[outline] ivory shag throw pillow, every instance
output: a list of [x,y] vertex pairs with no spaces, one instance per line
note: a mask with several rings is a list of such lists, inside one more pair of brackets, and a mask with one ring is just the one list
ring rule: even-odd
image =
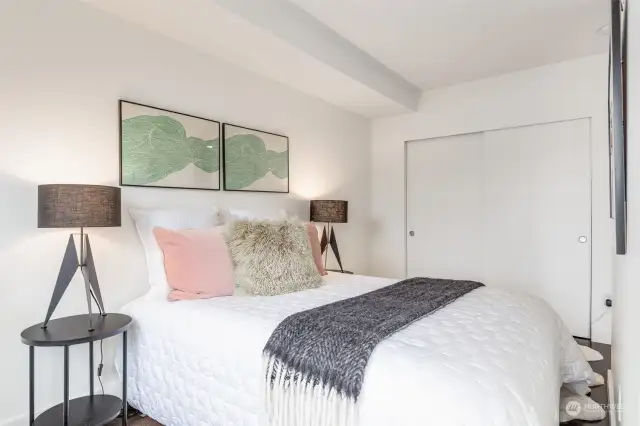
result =
[[236,285],[245,290],[248,294],[268,296],[284,294],[319,287],[323,282],[314,262],[306,226],[290,220],[278,221],[257,221],[239,220],[230,224],[227,233],[228,244],[235,267]]

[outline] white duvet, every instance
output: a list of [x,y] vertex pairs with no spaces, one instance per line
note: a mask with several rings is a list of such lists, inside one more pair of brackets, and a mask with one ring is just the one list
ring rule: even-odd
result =
[[[378,345],[370,358],[358,404],[359,424],[363,426],[558,426],[558,403],[562,382],[584,382],[591,379],[593,373],[577,345],[558,317],[547,304],[534,297],[490,288],[482,288],[469,293],[446,307],[396,333]],[[131,404],[166,426],[209,425],[240,426],[268,426],[263,397],[262,349],[276,326],[290,314],[367,292],[395,282],[387,279],[330,273],[321,288],[277,297],[230,297],[196,301],[168,302],[162,296],[150,294],[127,305],[122,311],[136,319],[129,336],[128,395]]]

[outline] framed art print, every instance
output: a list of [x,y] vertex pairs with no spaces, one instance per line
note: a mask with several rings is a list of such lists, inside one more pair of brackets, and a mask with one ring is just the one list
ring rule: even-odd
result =
[[136,103],[120,100],[120,186],[130,186],[214,190],[220,190],[220,122]]
[[627,51],[626,14],[626,3],[622,0],[611,0],[610,53],[609,80],[609,107],[610,141],[609,145],[610,157],[610,189],[611,215],[615,220],[616,254],[621,255],[627,254],[627,183],[626,158],[627,153],[626,130],[626,55]]
[[223,151],[224,189],[228,191],[244,191],[289,193],[289,139],[285,136],[224,123],[223,128]]

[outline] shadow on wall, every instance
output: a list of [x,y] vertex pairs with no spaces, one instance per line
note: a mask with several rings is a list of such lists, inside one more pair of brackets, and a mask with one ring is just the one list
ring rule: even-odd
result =
[[0,194],[2,198],[0,205],[0,259],[5,257],[1,255],[4,250],[16,242],[28,238],[37,234],[37,184],[17,177],[0,173]]
[[[90,235],[99,278],[104,288],[105,303],[112,311],[120,308],[123,304],[144,293],[148,289],[145,257],[129,212],[130,207],[151,209],[155,208],[166,209],[202,208],[211,207],[225,208],[232,207],[270,216],[279,215],[283,210],[303,220],[309,220],[309,200],[298,194],[271,194],[246,192],[200,191],[123,187],[122,192],[123,207],[121,228],[87,228],[86,232]],[[27,318],[36,319],[31,313],[45,308],[58,272],[68,235],[79,229],[37,229],[37,187],[38,183],[0,172],[0,193],[2,197],[0,204],[0,280],[10,296],[0,303],[23,303],[29,306],[20,313]],[[68,306],[71,311],[77,310],[62,301],[61,308]],[[77,285],[75,279],[70,288]]]
[[309,200],[294,193],[286,194],[272,193],[214,191],[206,191],[178,189],[141,188],[124,186],[122,190],[123,217],[123,228],[133,224],[129,212],[129,208],[152,209],[174,209],[232,208],[247,210],[257,213],[268,215],[274,215],[285,209],[288,214],[294,215],[303,220],[309,220]]
[[[44,252],[40,248],[48,245],[48,233],[42,233],[37,226],[37,183],[21,179],[17,177],[0,173],[0,192],[2,199],[0,206],[0,283],[2,283],[4,296],[0,302],[0,315],[12,313],[12,325],[30,322],[29,313],[39,295],[34,295],[43,284],[40,277],[44,270],[48,269],[48,261],[52,256],[47,252],[48,257],[43,256]],[[0,337],[7,330],[0,328]],[[6,336],[14,340],[17,336]]]
[[[257,214],[275,215],[284,211],[303,220],[309,220],[309,200],[297,194],[276,194],[217,192],[123,187],[122,228],[87,228],[86,232],[90,235],[99,278],[102,285],[107,309],[111,311],[118,310],[125,303],[145,293],[148,288],[145,257],[129,212],[130,207],[143,208],[182,209],[186,208],[227,207],[248,210]],[[39,319],[47,305],[60,265],[68,235],[79,229],[37,229],[37,187],[38,183],[0,172],[0,193],[2,197],[0,204],[0,281],[3,285],[6,296],[0,304],[11,303],[4,312],[10,311],[17,306],[23,306],[17,313],[26,326]],[[61,303],[59,315],[85,312],[82,292],[75,293],[75,287],[81,287],[76,278],[70,285],[70,292]]]

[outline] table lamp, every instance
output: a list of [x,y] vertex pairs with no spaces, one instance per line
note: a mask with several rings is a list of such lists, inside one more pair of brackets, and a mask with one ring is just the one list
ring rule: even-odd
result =
[[101,315],[106,315],[96,272],[95,265],[88,236],[84,231],[84,227],[121,227],[121,193],[120,188],[107,186],[66,184],[38,185],[38,228],[80,228],[79,254],[73,233],[70,235],[62,263],[42,328],[46,328],[52,315],[79,267],[83,275],[89,315],[88,320],[89,331],[93,331],[91,298],[94,299]]
[[313,222],[327,223],[326,227],[323,226],[323,232],[321,240],[321,249],[323,254],[325,254],[325,269],[327,264],[328,250],[328,245],[330,245],[342,272],[344,272],[339,252],[334,228],[330,224],[337,223],[347,223],[348,219],[348,202],[339,200],[312,200],[310,203],[310,220]]

